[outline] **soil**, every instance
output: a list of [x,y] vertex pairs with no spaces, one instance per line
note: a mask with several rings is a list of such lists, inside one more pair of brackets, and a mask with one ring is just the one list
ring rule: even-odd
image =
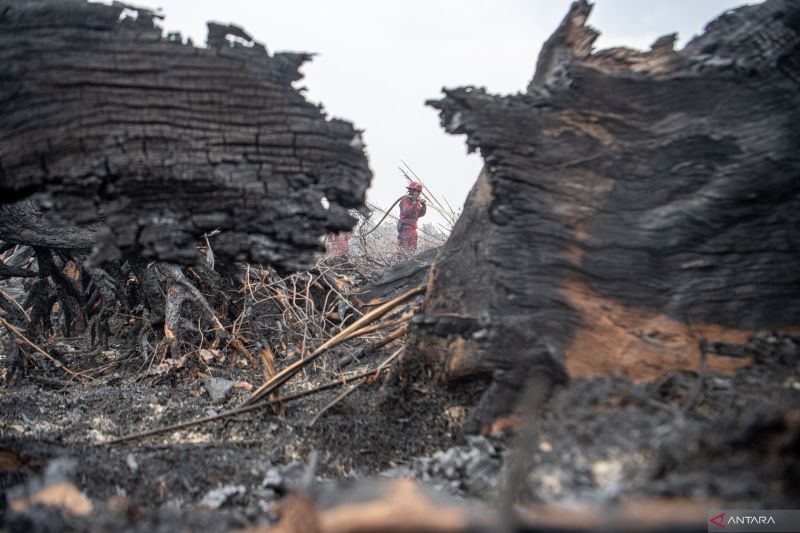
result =
[[[33,481],[36,487],[66,477],[100,507],[90,519],[72,519],[71,526],[101,528],[104,520],[110,520],[108,527],[153,530],[164,520],[169,530],[177,519],[195,529],[222,531],[271,519],[269,505],[293,488],[306,470],[305,463],[311,450],[320,451],[316,476],[323,481],[361,478],[449,446],[455,439],[462,419],[447,415],[448,409],[461,413],[476,396],[466,391],[447,392],[430,382],[417,384],[403,393],[382,387],[380,382],[363,385],[309,426],[316,414],[342,391],[340,387],[287,403],[284,416],[268,408],[233,419],[112,446],[101,443],[119,436],[209,415],[235,406],[249,395],[249,390],[234,388],[224,403],[214,403],[207,391],[198,368],[183,368],[152,383],[126,382],[131,369],[123,367],[100,384],[53,389],[30,383],[5,388],[2,398],[3,419],[0,428],[0,450],[18,457],[20,468],[0,474],[3,489]],[[5,525],[11,528],[60,529],[50,513],[5,517]],[[260,383],[258,373],[244,367],[227,368],[223,365],[211,368],[214,376],[235,382]],[[396,343],[347,371],[367,370],[397,348]],[[209,502],[208,494],[218,488],[240,488],[218,505]],[[294,379],[306,387],[331,378],[326,372]],[[125,516],[116,516],[107,503],[125,499]],[[46,469],[55,462],[62,465],[55,479]],[[11,491],[8,501],[25,492],[23,487]],[[333,361],[345,353],[334,351],[328,358]]]
[[[3,387],[0,433],[0,482],[5,490],[1,526],[13,531],[91,530],[96,531],[221,531],[270,523],[276,519],[276,503],[292,489],[348,485],[364,478],[410,476],[458,497],[496,504],[509,497],[525,501],[614,503],[635,497],[688,498],[746,508],[791,508],[800,503],[800,369],[797,364],[800,339],[764,333],[745,348],[759,352],[756,363],[729,376],[672,374],[655,383],[634,384],[624,379],[581,379],[556,392],[541,413],[522,413],[526,429],[489,438],[462,435],[461,428],[471,406],[475,404],[484,384],[475,381],[447,391],[423,375],[402,390],[376,382],[362,385],[309,426],[312,419],[343,390],[336,388],[285,404],[284,415],[267,408],[231,419],[115,445],[102,444],[110,438],[192,419],[235,406],[249,395],[245,388],[233,388],[224,403],[213,402],[202,379],[209,376],[257,385],[264,379],[244,364],[203,366],[197,357],[160,375],[130,379],[137,361],[126,360],[100,382],[57,388],[26,380]],[[51,506],[30,505],[21,512],[10,512],[9,503],[60,481],[72,482],[92,503],[92,512],[82,517]],[[286,392],[331,378],[323,369],[345,353],[335,350],[326,361],[296,378]],[[511,493],[506,482],[508,465],[524,465],[524,482]],[[371,368],[399,346],[395,342],[351,370]],[[311,451],[318,451],[315,469],[308,466]]]

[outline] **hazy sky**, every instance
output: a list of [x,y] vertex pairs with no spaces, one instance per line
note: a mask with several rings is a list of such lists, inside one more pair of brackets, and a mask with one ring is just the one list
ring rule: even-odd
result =
[[[482,163],[478,154],[467,155],[463,136],[450,136],[441,129],[436,111],[423,105],[425,100],[441,97],[441,88],[468,85],[482,86],[494,93],[515,93],[524,89],[531,78],[540,47],[568,11],[569,0],[131,0],[135,5],[162,10],[164,28],[191,37],[197,45],[205,43],[207,20],[240,25],[271,52],[302,51],[319,54],[302,68],[305,78],[295,85],[308,87],[307,99],[322,103],[330,115],[346,118],[365,131],[364,138],[374,176],[369,198],[386,207],[404,192],[405,181],[397,169],[402,158],[417,172],[436,195],[445,196],[453,207],[461,206],[480,169]],[[722,12],[742,3],[726,0],[597,0],[589,22],[602,33],[596,48],[623,45],[645,49],[659,36],[678,31],[680,48],[708,22]]]

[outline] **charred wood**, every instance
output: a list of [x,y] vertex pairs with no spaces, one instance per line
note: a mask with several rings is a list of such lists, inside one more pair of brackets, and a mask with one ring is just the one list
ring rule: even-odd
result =
[[408,290],[408,288],[426,284],[431,266],[440,248],[431,248],[413,257],[400,262],[377,274],[354,294],[353,298],[362,306],[376,305],[378,303],[389,300]]
[[[270,52],[239,27],[209,23],[208,48],[198,48],[174,35],[163,36],[156,13],[116,3],[110,6],[76,0],[0,1],[0,140],[0,238],[5,248],[20,245],[36,252],[34,265],[13,265],[0,260],[0,278],[28,276],[20,306],[29,314],[7,316],[37,343],[58,329],[65,336],[88,334],[91,344],[107,346],[113,334],[125,335],[149,354],[153,332],[165,331],[169,341],[192,329],[202,337],[209,324],[217,341],[224,340],[244,353],[241,343],[225,331],[242,307],[229,298],[241,273],[238,261],[249,260],[282,270],[309,266],[315,252],[324,250],[321,236],[350,228],[354,222],[347,209],[360,207],[371,176],[357,130],[344,120],[330,119],[292,86],[309,54]],[[194,312],[190,322],[182,303],[192,301]],[[12,313],[13,302],[2,298],[4,312]],[[112,320],[122,310],[131,321]]]
[[[451,237],[434,264],[417,346],[448,380],[489,372],[498,384],[489,390],[508,409],[510,392],[531,369],[543,369],[554,377],[623,374],[635,379],[652,379],[672,370],[700,370],[702,342],[741,343],[759,329],[787,330],[800,326],[800,306],[794,295],[800,282],[797,263],[800,258],[800,126],[800,11],[796,2],[773,0],[724,13],[682,50],[673,50],[674,36],[662,37],[646,53],[623,48],[592,52],[598,33],[585,24],[592,6],[586,1],[575,2],[561,25],[544,46],[527,93],[499,97],[471,87],[445,91],[445,98],[432,102],[447,132],[466,135],[469,150],[479,150],[486,163]],[[728,371],[749,361],[709,352],[708,370]],[[459,325],[438,330],[424,325],[451,316],[460,317]]]
[[[226,236],[215,252],[225,260],[250,260],[291,268],[307,265],[313,252],[323,250],[320,238],[328,232],[349,229],[354,222],[346,209],[362,206],[370,175],[357,130],[348,122],[328,119],[290,84],[300,78],[298,68],[311,57],[306,54],[271,54],[239,27],[209,24],[208,48],[201,49],[163,35],[154,13],[117,3],[111,6],[74,0],[42,1],[0,3],[0,61],[4,66],[0,86],[1,115],[0,190],[4,202],[25,197],[38,190],[37,203],[47,208],[48,217],[67,227],[97,227],[96,238],[79,244],[82,249],[93,249],[94,263],[121,258],[123,253],[137,253],[148,259],[185,263],[197,261],[194,243],[201,234],[219,228]],[[138,12],[136,17],[122,17],[126,9]],[[27,235],[18,241],[33,244]]]

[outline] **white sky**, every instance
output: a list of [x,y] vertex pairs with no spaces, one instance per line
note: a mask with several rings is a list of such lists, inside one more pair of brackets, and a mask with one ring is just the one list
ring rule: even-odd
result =
[[[481,168],[480,155],[467,155],[463,136],[450,136],[441,129],[436,111],[423,105],[425,100],[441,97],[441,87],[482,86],[494,93],[513,93],[524,90],[531,78],[540,47],[568,11],[569,0],[142,0],[131,0],[136,5],[152,9],[162,8],[164,28],[191,37],[197,46],[205,44],[207,20],[240,25],[272,53],[276,51],[305,51],[319,54],[302,68],[305,78],[295,85],[308,87],[307,99],[323,104],[329,115],[348,119],[365,132],[364,139],[374,176],[369,198],[385,208],[404,192],[406,182],[397,169],[401,159],[409,164],[438,197],[445,196],[454,208],[462,205]],[[719,13],[742,3],[728,0],[596,0],[589,23],[602,33],[596,48],[623,45],[645,49],[661,35],[678,31],[680,48]]]

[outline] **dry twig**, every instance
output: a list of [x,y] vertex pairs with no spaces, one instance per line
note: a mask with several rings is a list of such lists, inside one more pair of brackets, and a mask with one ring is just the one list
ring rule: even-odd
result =
[[[330,402],[323,407],[308,424],[309,427],[313,426],[319,418],[331,408],[336,405],[346,397],[353,392],[364,383],[364,381],[360,381],[353,385],[348,389],[340,394]],[[402,351],[404,347],[400,347],[382,363],[375,371],[376,376],[380,372],[388,367],[388,364],[392,362]]]
[[9,332],[13,333],[29,346],[52,362],[54,366],[62,369],[73,378],[77,378],[82,376],[88,379],[93,379],[92,377],[81,372],[74,372],[65,365],[56,359],[43,349],[31,341],[17,328],[2,317],[0,317],[0,321],[6,328]]
[[277,399],[264,401],[253,405],[241,406],[231,410],[194,420],[175,424],[124,436],[101,443],[111,445],[134,440],[150,436],[166,433],[200,425],[215,421],[229,418],[257,410],[268,406],[301,398],[319,392],[372,376],[387,369],[378,367],[349,377],[333,380],[311,389],[291,394]]
[[281,386],[308,364],[330,348],[352,337],[353,333],[363,328],[374,320],[378,319],[413,297],[424,292],[426,287],[421,285],[369,312],[323,344],[307,357],[292,364],[280,372],[268,382],[260,387],[245,401],[243,405],[249,405],[255,403]]

